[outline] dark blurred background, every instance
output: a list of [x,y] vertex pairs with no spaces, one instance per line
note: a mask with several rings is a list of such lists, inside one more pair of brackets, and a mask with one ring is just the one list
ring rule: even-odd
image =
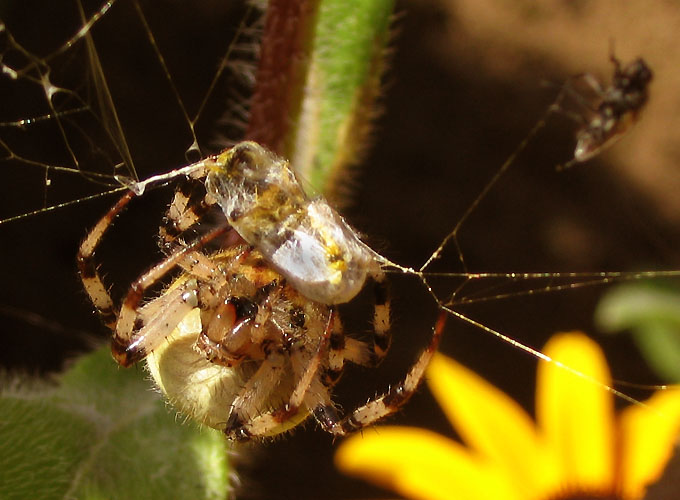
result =
[[[555,168],[573,155],[575,125],[564,117],[553,117],[464,224],[458,237],[469,271],[490,272],[649,270],[679,269],[677,110],[680,106],[677,30],[680,6],[662,1],[599,2],[575,1],[526,2],[423,0],[397,2],[391,60],[372,147],[357,171],[357,184],[345,215],[375,248],[402,265],[419,266],[452,228],[555,98],[560,83],[585,70],[608,82],[613,68],[607,57],[611,41],[623,63],[642,55],[655,72],[650,102],[639,124],[615,147],[587,164],[559,173]],[[107,332],[94,315],[74,269],[78,242],[115,200],[113,195],[0,225],[3,285],[0,289],[0,367],[43,377],[59,372],[76,356],[107,340]],[[192,137],[130,2],[119,0],[92,33],[140,179],[181,166]],[[592,323],[593,311],[604,286],[529,297],[523,296],[456,307],[464,314],[538,349],[553,332],[582,329],[603,344],[615,378],[642,384],[657,383],[626,336],[602,337]],[[246,448],[242,461],[242,497],[292,499],[395,497],[336,473],[332,467],[333,439],[310,424],[288,437]],[[196,109],[247,8],[227,2],[142,1],[146,16],[189,113]],[[400,379],[428,338],[437,310],[417,282],[405,276],[392,276],[394,344],[386,362],[377,370],[349,369],[338,388],[338,400],[349,409]],[[469,325],[451,318],[441,350],[474,369],[532,410],[536,359]],[[159,257],[154,235],[171,194],[170,188],[149,192],[123,216],[97,256],[117,298],[128,283]],[[47,188],[43,169],[12,160],[0,163],[0,219],[107,190],[83,176],[52,173]],[[73,1],[1,3],[0,16],[9,32],[33,54],[45,55],[61,45],[81,24]],[[2,126],[0,137],[22,156],[44,163],[75,166],[53,121],[24,130]],[[233,127],[223,123],[233,89],[244,84],[228,71],[197,125],[197,137],[207,153],[217,151],[221,136],[235,140]],[[78,149],[83,171],[112,173],[118,154],[94,119],[66,131]],[[48,113],[42,88],[23,77],[16,83],[0,77],[0,122]],[[52,81],[93,103],[83,43],[49,60]],[[448,435],[455,435],[425,388],[390,422],[428,427]],[[489,288],[468,289],[483,296],[540,286],[503,280]],[[348,312],[348,329],[366,333],[370,328],[367,306]],[[454,251],[448,251],[430,270],[463,271]],[[6,64],[22,59],[0,32]],[[436,282],[444,290],[453,291],[460,282],[449,278]],[[86,12],[93,12],[100,3],[85,1]],[[59,105],[78,102],[61,93]],[[102,149],[97,153],[84,137]]]

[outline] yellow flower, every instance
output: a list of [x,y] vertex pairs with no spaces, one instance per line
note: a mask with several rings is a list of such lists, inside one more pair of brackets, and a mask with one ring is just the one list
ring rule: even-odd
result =
[[337,466],[345,473],[361,477],[413,499],[500,500],[602,498],[629,500],[642,498],[648,485],[658,479],[671,456],[680,424],[680,386],[658,392],[642,405],[632,405],[616,416],[613,396],[597,383],[611,386],[610,374],[601,350],[588,338],[578,332],[553,336],[545,348],[546,355],[585,376],[579,376],[552,363],[540,363],[537,377],[536,422],[512,399],[451,359],[437,354],[428,370],[428,383],[440,405],[466,446],[430,431],[406,427],[379,427],[375,433],[353,436],[341,444],[335,457]]

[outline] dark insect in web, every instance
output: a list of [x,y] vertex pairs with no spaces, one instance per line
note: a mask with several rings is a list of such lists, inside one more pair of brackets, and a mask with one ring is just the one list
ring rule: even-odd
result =
[[[642,58],[637,58],[625,66],[611,53],[609,58],[614,65],[614,73],[611,85],[604,89],[593,75],[587,73],[576,76],[566,84],[563,90],[563,95],[570,95],[584,110],[580,113],[565,112],[570,117],[582,124],[576,135],[576,143],[573,159],[562,165],[557,169],[565,169],[587,161],[615,143],[619,139],[638,121],[641,112],[648,100],[648,86],[654,74]],[[572,84],[575,79],[581,79],[599,97],[599,102],[594,109],[584,96],[573,89]],[[561,99],[558,97],[558,106]]]

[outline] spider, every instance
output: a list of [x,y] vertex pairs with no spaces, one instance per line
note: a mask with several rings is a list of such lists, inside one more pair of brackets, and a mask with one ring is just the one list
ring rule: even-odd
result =
[[579,114],[569,114],[583,125],[577,133],[574,158],[560,168],[565,169],[588,160],[613,144],[622,137],[639,118],[640,113],[648,99],[648,85],[654,74],[642,58],[636,59],[624,67],[611,51],[609,59],[614,65],[614,76],[610,87],[603,89],[597,80],[591,74],[583,74],[576,78],[583,78],[587,85],[592,88],[600,98],[600,102],[596,109],[591,109],[589,105],[583,102],[582,96],[576,95],[577,100],[586,106],[593,116],[589,119]]
[[[179,410],[205,424],[223,431],[231,439],[240,441],[277,435],[294,427],[312,415],[325,431],[340,436],[371,424],[397,411],[413,395],[440,340],[446,316],[441,312],[429,343],[400,383],[342,417],[331,399],[331,389],[339,380],[346,362],[373,367],[385,356],[390,343],[390,302],[379,260],[323,198],[308,199],[287,163],[256,143],[244,142],[214,157],[159,178],[165,179],[186,174],[206,182],[183,183],[176,192],[158,235],[167,256],[134,281],[118,311],[97,271],[93,254],[116,217],[145,187],[127,192],[92,229],[81,245],[78,255],[79,272],[88,296],[113,334],[112,350],[115,361],[127,367],[145,358],[158,387]],[[363,286],[367,276],[373,277],[375,297],[373,342],[362,341],[344,334],[336,305],[352,299]],[[201,229],[206,213],[217,203],[225,215],[220,223],[185,242],[189,230]],[[146,291],[175,269],[181,273],[161,295],[142,304]]]

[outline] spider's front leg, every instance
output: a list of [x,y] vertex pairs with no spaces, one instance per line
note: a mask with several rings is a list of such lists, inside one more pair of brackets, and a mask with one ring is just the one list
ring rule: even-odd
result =
[[104,324],[111,330],[115,330],[118,317],[113,301],[97,270],[97,266],[94,258],[95,252],[102,240],[106,232],[111,226],[116,217],[120,214],[135,195],[132,191],[128,191],[98,222],[88,234],[79,247],[77,258],[77,263],[81,280],[85,290]]

